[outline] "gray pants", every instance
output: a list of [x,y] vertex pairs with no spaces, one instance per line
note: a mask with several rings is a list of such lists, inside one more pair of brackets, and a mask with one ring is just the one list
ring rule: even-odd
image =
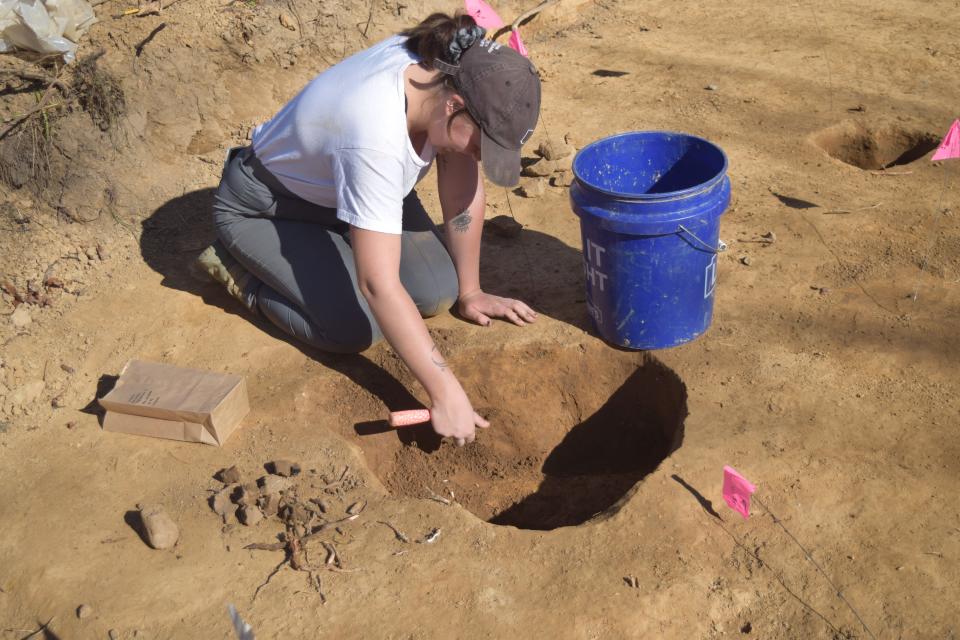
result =
[[[234,150],[228,159],[215,199],[213,218],[219,238],[229,252],[255,277],[244,292],[260,312],[279,328],[295,338],[326,351],[345,353],[360,352],[383,337],[364,297],[359,291],[348,225],[336,219],[336,210],[307,202],[283,187],[248,148]],[[453,262],[414,191],[404,199],[399,278],[424,318],[450,307],[458,296],[458,280]]]

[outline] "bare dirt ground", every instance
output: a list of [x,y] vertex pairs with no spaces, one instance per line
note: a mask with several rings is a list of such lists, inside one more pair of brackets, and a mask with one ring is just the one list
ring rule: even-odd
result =
[[[39,129],[0,141],[3,170],[0,337],[0,637],[233,638],[225,606],[233,602],[260,638],[955,638],[960,628],[960,441],[957,437],[960,341],[960,166],[929,163],[930,146],[959,114],[957,0],[864,2],[561,2],[523,28],[545,82],[542,126],[533,142],[569,134],[577,146],[626,129],[667,129],[702,134],[728,153],[734,198],[721,226],[730,249],[722,256],[712,329],[692,344],[648,355],[613,350],[593,335],[584,307],[579,227],[561,186],[533,199],[492,189],[488,216],[513,215],[524,229],[515,239],[485,233],[482,282],[491,291],[523,298],[542,314],[535,326],[477,328],[446,314],[427,323],[492,428],[465,450],[438,443],[426,432],[376,432],[386,410],[416,407],[425,396],[387,346],[337,358],[300,348],[240,310],[223,292],[192,280],[185,267],[212,237],[206,216],[224,153],[325,66],[447,5],[417,1],[332,4],[182,0],[149,17],[119,17],[126,4],[103,3],[80,55],[104,49],[96,64],[117,79],[125,97],[124,115],[104,124],[75,102],[51,110]],[[102,432],[90,402],[131,357],[245,375],[253,411],[223,449]],[[298,496],[324,501],[326,522],[364,508],[285,561],[284,551],[244,550],[248,543],[275,543],[285,524],[275,516],[253,527],[223,523],[208,505],[218,469],[235,465],[250,482],[276,457],[299,461]],[[866,623],[866,629],[763,507],[747,522],[728,509],[719,495],[722,465],[732,464],[758,485],[758,497],[806,547]],[[162,552],[145,546],[131,516],[138,503],[162,503],[182,530],[177,546]],[[3,119],[36,105],[45,86],[4,76]],[[509,18],[529,7],[512,1],[497,8]],[[439,212],[429,178],[420,193]]]

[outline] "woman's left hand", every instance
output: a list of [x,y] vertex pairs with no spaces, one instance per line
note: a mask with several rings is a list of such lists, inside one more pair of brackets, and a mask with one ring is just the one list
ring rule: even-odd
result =
[[517,325],[522,326],[534,322],[538,315],[527,305],[521,301],[489,294],[479,290],[459,297],[459,312],[467,319],[483,326],[489,326],[492,318],[503,318]]

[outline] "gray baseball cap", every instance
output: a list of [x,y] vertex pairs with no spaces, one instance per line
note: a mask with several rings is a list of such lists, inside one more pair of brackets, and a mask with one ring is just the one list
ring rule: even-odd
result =
[[511,48],[483,38],[464,51],[457,66],[443,64],[437,68],[452,76],[470,114],[481,127],[481,160],[485,175],[496,185],[510,187],[518,184],[521,168],[521,146],[529,140],[537,123],[541,100],[541,86],[537,71],[529,60]]

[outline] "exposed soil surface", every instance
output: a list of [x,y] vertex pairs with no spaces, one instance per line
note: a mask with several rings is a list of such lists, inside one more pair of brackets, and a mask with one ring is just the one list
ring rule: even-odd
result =
[[[0,76],[0,117],[5,127],[46,98],[42,113],[0,143],[0,638],[162,638],[233,638],[228,603],[264,638],[945,638],[960,634],[960,438],[960,162],[930,163],[930,150],[960,112],[958,0],[806,3],[560,0],[523,27],[523,36],[544,80],[542,121],[525,151],[527,171],[519,191],[490,188],[481,269],[485,289],[525,300],[541,314],[536,325],[477,327],[445,313],[426,324],[490,427],[463,450],[439,442],[426,430],[389,431],[386,412],[424,406],[425,395],[386,344],[354,356],[331,356],[300,347],[189,272],[188,264],[214,236],[207,214],[225,154],[326,66],[446,6],[435,2],[179,1],[144,17],[123,14],[127,4],[107,0],[79,51],[96,59],[61,72],[62,86],[5,73]],[[580,227],[568,204],[569,158],[535,162],[533,151],[543,142],[578,147],[613,133],[648,129],[690,132],[716,142],[728,154],[733,200],[722,220],[713,326],[693,343],[648,355],[615,350],[596,338],[585,307]],[[95,401],[131,357],[245,375],[252,411],[223,448],[102,432]],[[720,494],[724,464],[733,465],[759,487],[749,521],[727,508]],[[298,487],[281,500],[237,492],[277,460],[296,462],[302,473],[276,479]],[[137,505],[162,510],[178,530],[150,548]],[[434,177],[417,188],[429,211],[440,220]],[[240,481],[216,502],[225,485],[213,475],[234,465]],[[511,0],[496,7],[509,20],[530,7]],[[243,510],[248,526],[213,511]],[[791,537],[803,544],[830,581],[807,559]],[[0,69],[28,65],[4,54]]]

